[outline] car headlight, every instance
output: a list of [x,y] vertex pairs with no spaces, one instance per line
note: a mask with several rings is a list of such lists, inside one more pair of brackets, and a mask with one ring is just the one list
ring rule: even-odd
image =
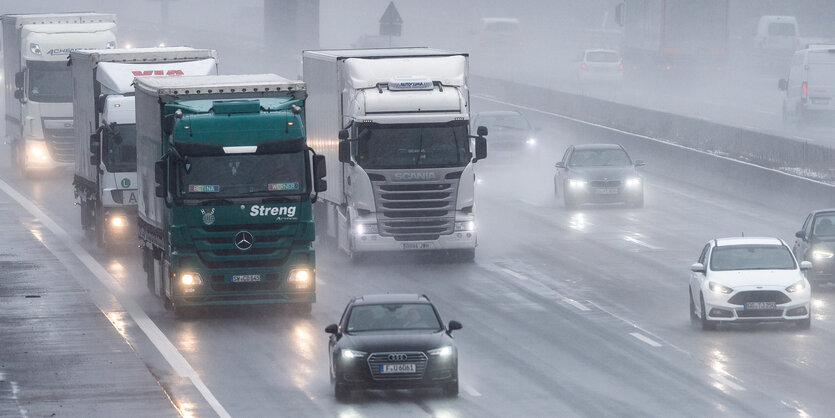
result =
[[812,257],[816,260],[818,260],[829,259],[833,257],[833,252],[824,250],[813,250],[812,253]]
[[584,180],[574,179],[569,179],[569,187],[572,188],[584,188],[587,184],[588,183]]
[[367,223],[365,224],[361,223],[356,225],[354,229],[356,235],[373,234],[378,234],[379,232],[378,225],[375,223]]
[[534,146],[537,144],[537,140],[534,138],[530,138],[526,140],[526,144],[529,146]]
[[640,186],[641,182],[641,179],[637,177],[632,177],[634,178],[630,178],[626,179],[625,183],[626,187],[633,188]]
[[785,289],[786,291],[791,293],[794,292],[802,290],[806,287],[805,285],[805,281],[803,280],[799,280],[799,281],[791,285]]
[[710,281],[712,282],[709,282],[709,289],[714,292],[718,293],[729,294],[733,292],[733,289],[730,288],[721,284],[714,282]]
[[180,281],[182,285],[188,286],[201,285],[203,284],[202,279],[200,274],[195,272],[186,272],[181,275]]
[[306,287],[312,282],[314,277],[314,273],[309,269],[304,268],[300,269],[295,269],[291,270],[288,276],[288,282],[296,285],[296,287]]
[[368,354],[366,353],[361,351],[346,349],[342,349],[341,354],[342,358],[345,359],[363,358]]
[[453,352],[453,348],[450,346],[444,346],[439,348],[433,349],[428,351],[428,354],[432,356],[445,357],[451,356]]
[[464,231],[473,231],[474,229],[474,221],[456,221],[454,225],[454,230],[455,232]]

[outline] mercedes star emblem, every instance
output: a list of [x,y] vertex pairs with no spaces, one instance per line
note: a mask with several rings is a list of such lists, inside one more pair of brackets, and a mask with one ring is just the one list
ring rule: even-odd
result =
[[254,237],[250,232],[246,231],[240,231],[235,235],[234,239],[234,243],[236,247],[242,251],[245,251],[251,248],[254,242]]

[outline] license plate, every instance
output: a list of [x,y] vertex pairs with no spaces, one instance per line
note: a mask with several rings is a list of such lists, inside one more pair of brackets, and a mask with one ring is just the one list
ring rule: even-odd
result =
[[744,306],[746,310],[761,310],[776,309],[776,302],[747,302]]
[[261,275],[233,275],[231,278],[231,282],[236,283],[256,282],[260,282],[261,280]]
[[384,374],[401,373],[416,373],[416,365],[407,363],[400,363],[396,364],[380,364],[380,373]]
[[402,249],[406,250],[415,249],[426,249],[430,248],[430,244],[428,243],[403,243],[402,245]]
[[595,188],[593,193],[600,194],[616,194],[619,192],[618,188]]

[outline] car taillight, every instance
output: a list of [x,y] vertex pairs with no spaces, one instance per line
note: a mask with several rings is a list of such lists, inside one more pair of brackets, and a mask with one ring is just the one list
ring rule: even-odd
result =
[[619,64],[618,69],[620,71],[622,71],[624,68],[624,64],[623,66],[622,60]]
[[581,63],[581,69],[583,70],[587,70],[588,68],[587,64],[584,62],[585,63]]
[[804,81],[802,84],[801,89],[802,89],[801,94],[801,100],[804,102],[806,102],[808,98],[808,89],[807,82]]

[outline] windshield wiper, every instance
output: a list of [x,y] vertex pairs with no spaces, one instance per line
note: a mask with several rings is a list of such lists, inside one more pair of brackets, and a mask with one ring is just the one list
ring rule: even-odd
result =
[[203,206],[210,205],[230,205],[234,203],[233,201],[226,199],[221,198],[218,198],[214,199],[209,199],[203,200],[199,202],[199,205]]
[[290,198],[292,197],[280,196],[273,196],[269,197],[266,197],[261,200],[261,203],[293,203],[298,201],[298,199]]

